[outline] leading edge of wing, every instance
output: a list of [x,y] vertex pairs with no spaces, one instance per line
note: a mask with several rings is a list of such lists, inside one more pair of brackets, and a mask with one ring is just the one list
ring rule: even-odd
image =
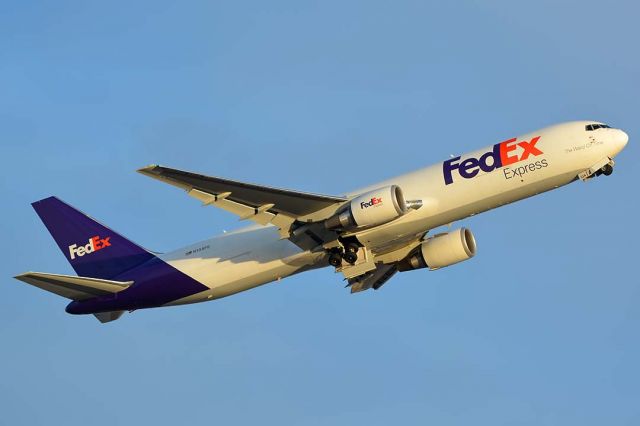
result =
[[255,207],[272,204],[271,210],[277,213],[284,213],[296,217],[304,216],[334,205],[346,202],[348,198],[295,191],[248,183],[170,168],[159,165],[152,165],[136,170],[142,174],[186,190],[195,189],[213,194],[231,193],[226,197],[230,200]]

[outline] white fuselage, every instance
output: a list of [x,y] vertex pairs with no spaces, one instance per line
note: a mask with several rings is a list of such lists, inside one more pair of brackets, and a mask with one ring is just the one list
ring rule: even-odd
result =
[[[422,207],[383,225],[353,233],[359,241],[375,252],[383,253],[396,242],[418,238],[431,229],[528,197],[565,185],[577,179],[578,174],[604,160],[612,158],[626,145],[626,135],[618,129],[602,128],[587,132],[584,127],[591,122],[583,121],[560,124],[507,140],[501,147],[492,146],[360,189],[346,195],[350,198],[370,190],[391,185],[400,185],[407,200],[422,200]],[[179,300],[170,304],[191,303],[215,299],[233,294],[307,270],[327,265],[325,252],[304,251],[287,239],[281,239],[276,227],[256,225],[209,239],[161,256],[162,260],[207,286],[209,290]],[[495,160],[489,152],[501,153],[506,164],[491,170]]]

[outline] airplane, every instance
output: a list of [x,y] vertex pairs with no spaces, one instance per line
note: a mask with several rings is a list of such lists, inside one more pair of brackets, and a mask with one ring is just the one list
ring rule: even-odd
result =
[[126,311],[203,302],[228,296],[305,271],[330,266],[343,276],[352,294],[370,289],[379,290],[395,273],[423,269],[436,270],[473,258],[478,250],[472,230],[465,227],[432,235],[430,231],[477,214],[578,181],[584,181],[612,174],[615,156],[628,144],[626,132],[596,121],[575,121],[556,125],[505,140],[479,150],[339,196],[330,196],[268,187],[153,165],[137,170],[142,174],[182,189],[205,205],[221,208],[255,224],[164,254],[150,251],[138,245],[55,197],[46,198],[31,204],[78,276],[26,271],[14,278],[71,300],[65,309],[68,314],[92,314],[103,323],[117,320]]

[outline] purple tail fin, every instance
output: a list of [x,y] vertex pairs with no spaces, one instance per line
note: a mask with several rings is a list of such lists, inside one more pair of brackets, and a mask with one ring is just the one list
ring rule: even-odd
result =
[[155,257],[151,253],[55,197],[50,197],[31,204],[78,275],[104,279],[110,279]]

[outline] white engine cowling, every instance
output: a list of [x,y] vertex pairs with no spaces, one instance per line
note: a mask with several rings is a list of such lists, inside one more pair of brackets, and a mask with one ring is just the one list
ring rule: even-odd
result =
[[346,229],[376,226],[389,222],[405,214],[408,210],[407,205],[400,187],[396,185],[389,186],[370,191],[355,198],[350,202],[348,208],[328,219],[325,223],[326,229],[335,229],[339,228]]
[[451,232],[437,235],[423,242],[418,252],[399,264],[399,270],[403,271],[427,267],[432,270],[452,265],[471,258],[475,255],[477,249],[475,239],[472,232],[466,228],[461,228]]

